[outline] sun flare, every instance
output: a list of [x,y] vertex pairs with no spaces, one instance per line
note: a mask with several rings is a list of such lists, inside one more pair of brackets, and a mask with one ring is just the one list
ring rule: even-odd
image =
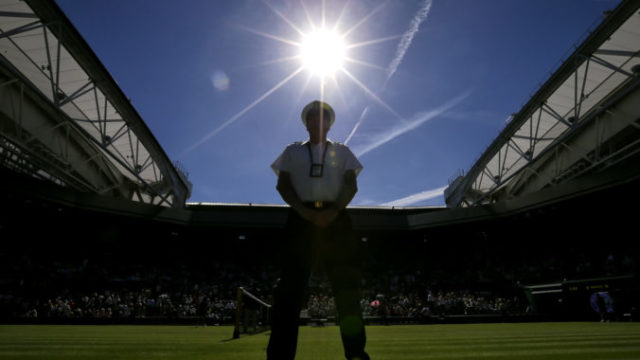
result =
[[[367,95],[398,118],[402,119],[400,115],[380,98],[352,73],[348,68],[353,65],[371,68],[388,73],[388,68],[381,66],[353,57],[354,53],[360,48],[399,39],[402,35],[387,36],[355,43],[345,41],[348,37],[387,5],[389,1],[383,2],[345,31],[338,32],[335,30],[343,28],[341,22],[350,2],[345,2],[336,21],[329,21],[330,27],[325,27],[327,23],[325,16],[325,0],[321,4],[321,22],[314,22],[303,1],[300,2],[307,18],[307,23],[296,24],[275,7],[266,1],[261,2],[266,6],[287,25],[300,36],[298,42],[294,39],[250,28],[239,24],[239,28],[271,40],[274,40],[292,47],[292,53],[288,53],[283,57],[264,62],[258,65],[268,65],[277,64],[293,61],[299,61],[300,65],[275,85],[266,91],[249,104],[183,152],[180,156],[192,151],[218,134],[305,70],[309,75],[303,85],[301,94],[305,92],[310,84],[313,77],[317,77],[319,86],[318,93],[320,99],[324,99],[325,88],[330,87],[330,91],[337,94],[346,104],[346,100],[341,89],[340,78],[349,79]],[[229,79],[213,77],[213,85],[219,90],[227,90]],[[361,118],[348,137],[347,142],[352,136],[356,129],[360,126]],[[304,28],[313,30],[308,33],[303,32]],[[321,28],[315,25],[322,23]]]
[[346,46],[342,36],[333,31],[325,30],[317,30],[303,36],[303,40],[300,46],[300,58],[304,67],[313,74],[321,77],[333,75],[337,71],[342,69],[346,56]]

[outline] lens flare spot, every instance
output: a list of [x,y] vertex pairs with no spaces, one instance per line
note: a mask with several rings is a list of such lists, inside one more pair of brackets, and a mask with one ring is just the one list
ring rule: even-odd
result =
[[213,85],[217,90],[224,91],[228,89],[229,89],[230,84],[230,80],[226,73],[224,71],[218,70],[212,75],[212,79]]

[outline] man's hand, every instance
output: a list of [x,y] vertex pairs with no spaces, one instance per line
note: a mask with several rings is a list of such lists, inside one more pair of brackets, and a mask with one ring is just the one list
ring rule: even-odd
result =
[[328,209],[324,210],[314,211],[311,221],[315,225],[322,228],[326,227],[332,223],[337,217],[339,213],[333,209]]
[[337,217],[339,213],[337,210],[333,209],[316,210],[303,207],[297,210],[296,210],[301,217],[317,226],[322,228],[326,227],[332,223]]
[[332,223],[351,200],[357,191],[356,173],[352,170],[347,170],[344,176],[344,184],[341,189],[334,205],[330,208],[320,210],[312,209],[305,207],[302,201],[296,192],[292,184],[289,173],[285,172],[280,172],[278,180],[277,189],[281,195],[284,201],[288,203],[301,217],[319,227],[325,228]]

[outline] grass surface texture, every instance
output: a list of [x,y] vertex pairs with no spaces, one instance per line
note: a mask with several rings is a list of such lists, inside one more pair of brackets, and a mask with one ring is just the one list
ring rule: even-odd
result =
[[[393,326],[370,326],[366,328],[368,340],[367,349],[373,360],[442,359],[640,359],[640,323],[523,323],[517,324],[425,325]],[[182,359],[228,359],[247,360],[264,359],[269,332],[253,335],[244,335],[239,339],[231,340],[233,327],[157,326],[50,326],[0,325],[0,359]],[[297,360],[329,360],[344,359],[338,326],[321,327],[300,327]]]

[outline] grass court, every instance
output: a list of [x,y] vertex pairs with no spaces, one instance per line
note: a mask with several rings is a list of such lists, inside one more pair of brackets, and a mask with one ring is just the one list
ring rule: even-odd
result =
[[[640,359],[640,323],[585,323],[535,323],[501,324],[376,326],[367,326],[367,350],[373,360],[472,359]],[[233,328],[229,326],[213,327],[178,326],[130,326],[0,325],[0,359],[145,359],[199,359],[248,360],[264,359],[269,332],[244,336],[236,340],[231,340]],[[296,360],[330,360],[343,359],[339,330],[336,326],[320,327],[301,327]]]

